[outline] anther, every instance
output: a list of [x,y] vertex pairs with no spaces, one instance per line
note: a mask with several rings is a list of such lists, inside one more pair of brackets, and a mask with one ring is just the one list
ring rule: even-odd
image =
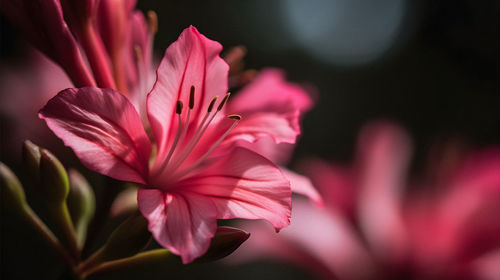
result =
[[178,100],[176,106],[176,114],[180,114],[179,115],[182,113],[183,105],[182,101]]
[[144,60],[143,55],[142,48],[138,45],[134,45],[134,49],[136,56],[136,57],[139,62],[143,63]]
[[239,120],[237,121],[241,120],[241,116],[236,114],[232,114],[234,115],[229,115],[228,118],[236,120]]
[[147,20],[148,30],[151,34],[155,34],[157,32],[158,28],[158,19],[157,14],[153,11],[151,10],[147,12]]
[[226,103],[230,95],[230,93],[229,91],[219,105],[217,109],[217,111],[221,111],[224,106]]
[[194,107],[194,105],[195,99],[194,101],[195,88],[193,84],[190,89],[189,107],[191,109],[195,108]]
[[208,107],[208,108],[207,112],[210,113],[212,111],[216,101],[217,101],[218,97],[219,96],[215,96],[210,103]]

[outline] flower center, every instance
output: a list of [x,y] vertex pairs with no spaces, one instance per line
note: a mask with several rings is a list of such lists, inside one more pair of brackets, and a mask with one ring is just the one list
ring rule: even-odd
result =
[[167,174],[171,180],[178,180],[200,165],[219,145],[227,136],[230,132],[238,123],[241,119],[241,115],[228,115],[227,117],[234,121],[210,146],[207,151],[197,158],[189,167],[179,170],[180,167],[192,153],[195,148],[205,134],[217,115],[224,107],[230,97],[230,93],[226,94],[215,110],[214,109],[219,96],[215,96],[210,102],[202,119],[199,123],[194,122],[190,123],[197,126],[191,129],[195,132],[189,134],[191,137],[187,137],[192,112],[195,107],[195,87],[191,85],[189,99],[188,110],[184,110],[184,106],[182,100],[177,100],[176,107],[176,112],[178,124],[175,136],[168,153],[165,159],[157,170],[157,174]]

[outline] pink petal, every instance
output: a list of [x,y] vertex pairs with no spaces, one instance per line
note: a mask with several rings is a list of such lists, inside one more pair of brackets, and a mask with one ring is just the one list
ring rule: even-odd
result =
[[149,221],[149,229],[157,241],[163,246],[171,251],[175,254],[180,255],[184,264],[192,262],[196,258],[202,255],[207,251],[210,244],[210,239],[214,236],[217,227],[215,207],[212,202],[201,195],[191,193],[187,194],[175,193],[167,193],[154,189],[139,189],[137,198],[139,208],[142,213]]
[[292,213],[291,225],[277,234],[272,233],[265,225],[254,223],[238,224],[238,226],[252,233],[249,240],[237,251],[232,259],[240,261],[273,257],[286,260],[296,265],[303,266],[328,279],[368,279],[373,272],[374,265],[362,241],[357,236],[355,230],[344,217],[335,211],[330,211],[330,209],[320,208],[302,199],[294,199],[294,205]]
[[455,241],[454,247],[450,248],[448,253],[460,254],[462,258],[470,258],[484,253],[491,249],[500,246],[500,223],[497,222],[500,209],[500,149],[489,148],[469,155],[451,174],[448,186],[442,193],[441,199],[437,202],[443,222]]
[[477,279],[484,280],[495,280],[500,279],[500,249],[496,248],[496,249],[489,253],[479,258],[473,263],[472,268],[474,271]]
[[474,153],[467,156],[463,162],[453,163],[454,168],[447,170],[447,176],[442,176],[435,190],[431,191],[427,190],[421,191],[419,196],[413,196],[407,203],[407,221],[412,238],[412,243],[417,259],[424,263],[431,264],[449,260],[467,262],[500,246],[500,225],[497,221],[500,208],[500,150],[493,148]]
[[176,126],[171,126],[174,121],[176,100],[181,100],[187,108],[191,86],[195,86],[195,102],[194,113],[191,119],[191,123],[199,122],[200,115],[205,113],[209,102],[217,95],[223,96],[227,90],[227,82],[228,66],[219,55],[222,49],[220,44],[207,38],[199,33],[196,28],[191,26],[183,31],[178,40],[168,47],[164,57],[157,71],[157,80],[147,100],[147,111],[153,134],[158,145],[158,151],[157,162],[162,161],[168,152],[167,145],[175,133]]
[[291,204],[291,194],[290,183],[273,163],[255,153],[243,148],[236,148],[228,155],[220,158],[194,176],[179,182],[178,189],[184,192],[196,193],[208,197],[215,205],[217,209],[217,218],[222,219],[240,218],[251,219],[266,219],[278,230],[288,225],[289,221]]
[[323,206],[323,201],[321,196],[314,186],[309,178],[296,173],[289,170],[285,168],[281,168],[283,174],[290,180],[291,188],[292,192],[307,196],[310,199],[319,206]]
[[145,132],[140,119],[132,104],[121,94],[111,89],[88,88],[68,89],[61,92],[55,97],[51,99],[39,113],[39,117],[45,120],[50,128],[65,144],[73,149],[85,166],[92,170],[120,180],[144,183],[148,176],[148,165],[151,148],[149,140]]
[[410,139],[402,129],[389,123],[377,122],[369,125],[363,129],[359,138],[359,143],[357,164],[359,195],[358,207],[361,223],[361,227],[374,251],[383,258],[399,259],[405,252],[408,240],[402,218],[401,198],[410,161],[411,149]]
[[268,69],[262,71],[253,82],[242,90],[237,96],[229,101],[227,111],[231,113],[239,114],[243,117],[241,123],[232,131],[231,135],[233,139],[241,139],[252,142],[264,136],[269,136],[277,143],[295,143],[296,137],[300,132],[299,120],[301,113],[310,109],[312,105],[312,101],[306,92],[297,85],[286,82],[281,71],[274,69]]

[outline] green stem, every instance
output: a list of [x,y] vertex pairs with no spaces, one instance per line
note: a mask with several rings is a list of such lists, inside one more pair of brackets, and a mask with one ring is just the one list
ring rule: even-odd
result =
[[67,252],[53,233],[33,211],[27,204],[24,208],[25,215],[25,219],[28,223],[42,238],[60,257],[63,261],[69,271],[76,275],[75,263],[74,261]]
[[172,258],[173,256],[168,250],[164,249],[157,249],[145,252],[139,253],[133,256],[112,261],[105,262],[93,267],[88,267],[85,271],[81,271],[80,274],[85,278],[91,275],[96,275],[126,269],[139,267],[153,263],[165,262]]

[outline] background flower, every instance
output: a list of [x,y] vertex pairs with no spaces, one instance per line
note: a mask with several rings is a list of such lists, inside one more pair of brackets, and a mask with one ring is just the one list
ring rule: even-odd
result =
[[432,176],[415,176],[417,187],[408,176],[408,171],[411,147],[408,136],[402,129],[389,123],[380,122],[366,125],[360,134],[354,163],[349,167],[328,164],[319,160],[304,162],[303,169],[324,196],[325,208],[318,207],[302,198],[294,199],[291,225],[278,236],[270,235],[267,228],[261,225],[249,225],[246,229],[255,234],[236,255],[234,260],[275,256],[301,266],[326,279],[336,278],[341,279],[494,279],[500,276],[493,266],[499,264],[496,255],[500,247],[500,226],[498,222],[497,207],[500,200],[500,153],[499,147],[466,153],[450,161],[450,155],[443,151],[457,152],[456,145],[442,147],[441,152],[432,156]]

